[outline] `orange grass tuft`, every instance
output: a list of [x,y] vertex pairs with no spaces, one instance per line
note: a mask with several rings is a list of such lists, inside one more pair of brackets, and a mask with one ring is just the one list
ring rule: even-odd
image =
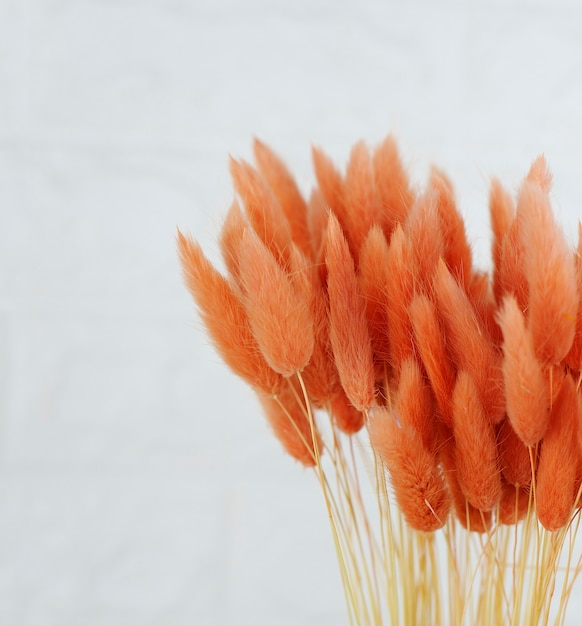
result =
[[237,283],[239,280],[239,248],[242,237],[247,224],[245,219],[237,202],[235,200],[231,206],[223,223],[219,240],[222,257],[230,275]]
[[409,178],[401,161],[395,139],[390,134],[383,142],[378,145],[373,154],[373,160],[374,180],[382,208],[383,216],[382,222],[385,234],[388,239],[398,224],[404,224],[410,208],[414,202],[415,196],[410,187]]
[[536,509],[539,520],[546,529],[554,531],[566,526],[571,515],[574,503],[578,452],[578,400],[574,381],[568,375],[562,386],[551,412],[549,427],[542,443],[536,482]]
[[263,354],[273,369],[286,377],[303,369],[311,358],[314,344],[313,321],[310,301],[306,300],[303,293],[295,288],[289,277],[277,262],[269,250],[255,234],[247,229],[242,238],[239,253],[240,276],[244,294],[244,301],[252,329]]
[[444,254],[444,247],[441,232],[441,226],[437,206],[438,198],[435,192],[427,192],[419,197],[410,211],[404,227],[405,234],[411,245],[413,261],[408,263],[407,269],[414,273],[417,288],[423,287],[427,293],[431,291],[432,282],[439,260]]
[[527,515],[530,505],[530,499],[531,495],[528,489],[503,482],[502,491],[498,509],[498,519],[500,524],[507,525],[515,525]]
[[513,200],[510,196],[503,188],[497,179],[492,179],[489,197],[489,207],[491,223],[493,234],[492,250],[493,268],[493,291],[497,302],[500,302],[504,291],[508,288],[504,282],[503,269],[504,242],[513,221],[515,212]]
[[277,393],[282,384],[281,376],[267,364],[254,337],[248,317],[243,305],[233,291],[226,279],[218,273],[205,256],[198,244],[178,231],[178,248],[187,286],[198,306],[202,318],[209,334],[222,358],[233,371],[252,385],[268,393]]
[[535,159],[530,168],[526,177],[526,180],[537,184],[544,193],[548,194],[551,189],[553,178],[551,173],[549,170],[547,162],[543,154]]
[[435,454],[424,446],[421,435],[412,427],[407,425],[399,426],[388,409],[376,408],[370,424],[370,435],[372,444],[380,455],[388,470],[398,504],[408,524],[414,528],[426,532],[434,531],[444,525],[450,509],[450,497]]
[[498,503],[501,491],[501,483],[497,455],[497,446],[494,428],[485,412],[476,386],[471,376],[462,369],[458,374],[453,394],[452,404],[453,432],[455,440],[455,459],[459,483],[466,498],[475,508],[485,511],[491,511]]
[[502,474],[507,483],[514,486],[527,486],[531,483],[532,473],[530,450],[513,428],[509,420],[505,419],[500,425],[497,434],[497,441],[499,457],[499,463]]
[[571,368],[579,371],[582,370],[582,223],[578,223],[578,243],[576,251],[574,255],[579,299],[578,308],[576,316],[575,331],[573,342],[571,347],[565,358],[566,362]]
[[350,401],[341,387],[331,401],[331,409],[334,420],[340,430],[347,434],[353,434],[359,431],[363,426],[365,422],[365,414],[354,406]]
[[[307,407],[304,405],[299,385],[289,378],[276,396],[270,396],[258,395],[265,414],[274,434],[289,455],[308,467],[316,465],[316,459],[311,428],[307,413]],[[316,440],[319,450],[322,446],[320,436],[317,432]]]
[[273,151],[261,141],[255,139],[253,146],[254,154],[260,171],[275,195],[287,219],[293,241],[298,245],[302,252],[308,256],[312,255],[311,243],[307,220],[307,205],[287,167]]
[[387,309],[390,348],[391,352],[391,364],[396,373],[405,359],[413,354],[413,343],[412,326],[408,312],[408,307],[414,294],[415,281],[414,277],[412,244],[405,234],[401,226],[398,226],[392,236],[390,243],[386,269],[390,277],[390,282],[385,286],[388,292]]
[[525,251],[525,264],[527,279],[529,286],[528,311],[528,326],[531,332],[536,354],[542,363],[548,365],[559,363],[569,353],[574,337],[579,299],[576,273],[573,256],[568,248],[563,234],[554,222],[548,197],[536,183],[524,182],[519,195],[518,208],[523,214],[524,225],[523,232],[523,244]]
[[434,398],[431,390],[424,379],[422,371],[416,360],[408,357],[403,363],[400,372],[400,376],[396,398],[395,409],[397,419],[403,427],[411,427],[419,434],[426,450],[434,450],[435,440],[435,407]]
[[468,372],[475,383],[485,412],[493,423],[499,423],[505,414],[505,402],[500,359],[488,334],[475,312],[467,295],[460,285],[453,278],[445,264],[441,261],[437,270],[434,284],[436,295],[451,347],[458,367]]
[[260,238],[270,251],[283,266],[287,264],[289,257],[289,245],[291,241],[291,234],[288,222],[275,195],[263,177],[245,161],[237,161],[231,158],[230,163],[230,169],[235,188],[242,201],[251,225]]
[[360,141],[352,149],[346,173],[344,188],[344,195],[346,212],[345,217],[346,228],[345,233],[357,263],[359,258],[360,248],[373,225],[382,225],[382,207],[375,188],[371,159],[369,152],[364,142]]
[[453,276],[468,289],[472,272],[472,257],[471,250],[466,237],[464,222],[457,208],[454,196],[452,183],[445,174],[436,168],[432,169],[429,185],[436,193],[436,203],[441,225],[440,229],[444,245],[444,259]]
[[466,498],[460,484],[458,471],[456,464],[456,450],[452,433],[449,438],[445,439],[439,451],[439,458],[441,459],[444,472],[454,508],[457,518],[464,528],[473,532],[482,533],[489,531],[492,521],[492,515],[491,511],[482,511],[472,505]]
[[389,250],[384,234],[380,227],[376,225],[369,232],[360,250],[358,278],[359,286],[366,303],[366,313],[372,346],[376,362],[385,363],[389,361],[390,355],[388,316],[387,312],[389,304],[387,286],[391,279],[388,262]]
[[321,408],[336,395],[339,387],[339,377],[333,356],[329,334],[330,324],[328,298],[321,281],[320,275],[317,267],[312,266],[304,268],[304,274],[310,281],[310,298],[312,314],[314,335],[314,344],[312,356],[302,373],[303,379],[312,402],[316,407]]
[[320,148],[312,147],[312,156],[316,178],[318,183],[318,188],[325,203],[326,209],[332,211],[336,216],[344,232],[349,228],[349,219],[346,214],[345,193],[345,183],[342,175],[338,172],[330,158]]
[[329,209],[323,196],[319,189],[314,189],[311,194],[308,205],[308,214],[307,218],[312,250],[312,256],[316,262],[320,264],[324,269],[324,249],[325,233],[327,226]]
[[360,296],[353,260],[350,254],[347,242],[336,217],[330,212],[327,231],[326,250],[326,262],[328,273],[327,287],[329,296],[330,318],[330,338],[341,383],[349,399],[358,410],[365,411],[373,404],[375,380],[372,349],[367,324],[364,299]]
[[524,318],[514,297],[506,296],[498,317],[504,337],[503,346],[503,372],[508,416],[514,430],[527,446],[532,446],[539,442],[545,434],[549,421],[548,391],[545,378],[536,356],[530,332],[526,327]]
[[449,358],[447,351],[445,337],[433,303],[426,296],[420,295],[414,298],[409,307],[410,318],[413,326],[415,343],[425,368],[432,387],[441,417],[448,427],[452,426],[451,407],[451,400],[455,379],[455,370]]

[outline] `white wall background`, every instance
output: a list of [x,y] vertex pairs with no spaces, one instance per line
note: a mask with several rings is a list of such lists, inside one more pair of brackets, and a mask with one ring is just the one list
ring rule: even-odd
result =
[[306,192],[312,183],[309,150],[313,141],[344,164],[352,143],[362,137],[374,144],[392,130],[400,139],[404,156],[420,182],[430,162],[436,161],[453,177],[479,258],[488,256],[487,180],[494,173],[514,188],[536,154],[545,152],[554,171],[556,206],[569,231],[582,213],[582,6],[575,0],[475,1],[219,0],[0,0],[0,625],[5,626],[183,626],[345,625],[344,606],[325,514],[314,479],[281,454],[246,387],[227,372],[209,347],[181,282],[174,242],[176,224],[193,234],[216,259],[215,235],[233,194],[227,171],[227,153],[249,158],[252,136],[263,138],[285,158]]

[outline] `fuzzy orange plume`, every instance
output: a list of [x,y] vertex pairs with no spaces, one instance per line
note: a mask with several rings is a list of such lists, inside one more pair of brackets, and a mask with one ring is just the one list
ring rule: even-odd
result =
[[344,231],[349,227],[349,220],[346,214],[344,179],[335,167],[331,159],[319,148],[312,147],[312,157],[318,186],[326,205],[327,209],[332,211],[336,216]]
[[411,245],[413,259],[408,266],[409,271],[414,273],[418,288],[422,285],[428,294],[432,291],[431,283],[439,260],[444,253],[443,241],[440,228],[440,221],[437,206],[438,196],[433,192],[429,192],[419,197],[411,209],[404,227],[404,231]]
[[526,180],[537,184],[544,193],[548,194],[551,190],[553,179],[551,172],[549,170],[547,162],[544,155],[540,155],[534,160],[526,177]]
[[223,259],[231,277],[238,283],[239,275],[239,263],[238,258],[240,242],[247,224],[238,204],[235,200],[231,206],[223,223],[219,240],[220,249]]
[[412,301],[409,308],[410,318],[413,326],[415,343],[430,381],[441,417],[448,426],[452,426],[451,407],[451,399],[455,381],[455,371],[447,352],[444,333],[439,320],[433,302],[423,295],[418,295]]
[[503,373],[508,417],[513,428],[525,445],[532,446],[539,442],[546,432],[549,418],[548,391],[545,377],[536,356],[530,332],[526,327],[524,318],[514,297],[507,296],[504,300],[498,318],[504,337],[503,346]]
[[402,164],[394,137],[390,135],[374,150],[373,161],[374,179],[383,211],[383,222],[385,234],[388,239],[398,224],[404,224],[410,208],[414,204],[415,197],[410,187],[409,178]]
[[239,376],[253,386],[269,394],[277,393],[283,382],[281,376],[268,365],[262,354],[252,331],[248,317],[243,305],[233,291],[227,280],[215,269],[204,255],[198,244],[178,231],[177,238],[180,258],[184,273],[186,284],[197,305],[208,332],[214,343],[217,350],[227,365]]
[[307,205],[298,188],[294,179],[281,159],[265,144],[257,139],[254,140],[253,149],[259,170],[274,193],[288,221],[293,241],[298,245],[302,252],[308,256],[312,254],[310,238],[307,221]]
[[576,326],[575,333],[572,345],[565,359],[568,365],[575,370],[582,370],[582,223],[578,223],[578,243],[576,252],[574,256],[577,280],[578,290],[580,297],[576,319]]
[[526,271],[524,229],[526,225],[526,217],[522,207],[518,204],[515,214],[502,243],[500,272],[499,276],[502,295],[514,295],[522,311],[527,310],[529,295],[529,286]]
[[488,274],[484,272],[474,272],[470,279],[467,294],[471,302],[480,321],[495,345],[498,346],[502,344],[502,332],[496,320],[496,303],[491,288],[490,278]]
[[492,252],[493,264],[493,291],[497,302],[500,302],[502,297],[505,286],[501,277],[502,271],[503,243],[510,229],[515,213],[513,201],[510,195],[506,192],[497,179],[493,179],[489,196],[489,207],[491,223],[493,234]]
[[237,161],[230,158],[230,170],[236,191],[242,200],[249,220],[256,233],[281,265],[285,267],[289,259],[289,247],[291,240],[291,233],[288,222],[275,195],[263,177],[245,161]]
[[264,244],[252,231],[246,230],[241,241],[239,252],[240,277],[244,293],[244,304],[255,336],[265,358],[274,370],[287,377],[304,368],[310,359],[313,351],[314,340],[311,302],[301,297],[302,293],[294,287],[293,283]]
[[409,357],[402,363],[395,405],[396,418],[403,427],[412,427],[420,436],[425,448],[434,451],[436,435],[435,426],[435,405],[432,391],[424,379],[422,371],[415,358]]
[[441,261],[436,272],[434,284],[436,294],[447,332],[447,336],[456,361],[459,367],[467,371],[476,384],[483,408],[493,423],[499,423],[505,415],[505,401],[503,389],[503,380],[500,359],[487,332],[477,317],[467,295],[451,275],[444,262]]
[[437,194],[437,207],[441,225],[440,229],[444,246],[444,259],[454,277],[468,289],[472,271],[472,253],[466,237],[464,223],[456,205],[452,183],[444,173],[433,167],[429,185]]
[[524,215],[523,242],[525,253],[525,264],[527,279],[529,286],[528,311],[528,326],[531,332],[535,351],[541,362],[547,365],[559,363],[566,356],[572,345],[574,337],[579,300],[577,281],[574,259],[568,248],[564,235],[554,222],[548,197],[536,183],[525,182],[520,191],[517,210]]
[[[313,442],[313,436],[306,406],[303,404],[300,386],[292,379],[288,379],[277,396],[267,396],[259,395],[259,399],[274,434],[289,455],[308,467],[316,465],[316,457]],[[322,445],[319,434],[316,429],[315,433],[318,450],[321,451]]]
[[455,459],[455,446],[452,434],[448,437],[444,437],[442,446],[439,451],[439,457],[441,461],[454,508],[457,518],[464,528],[473,532],[482,533],[487,532],[491,525],[492,519],[492,515],[491,511],[482,511],[476,508],[465,498],[459,482],[457,469]]
[[374,357],[377,362],[388,362],[390,356],[389,333],[387,312],[388,306],[388,293],[387,286],[392,278],[389,273],[388,266],[389,249],[383,232],[377,224],[369,232],[360,250],[360,255],[358,273],[359,288],[366,303],[366,313]]
[[303,378],[311,400],[316,407],[321,408],[336,395],[340,386],[339,377],[333,356],[329,335],[329,310],[327,294],[323,287],[319,272],[317,267],[312,266],[304,268],[304,274],[310,281],[311,302],[314,332],[314,345],[312,357],[302,373]]
[[376,408],[370,423],[370,437],[372,445],[388,469],[398,504],[408,524],[417,530],[431,532],[443,526],[450,511],[450,496],[434,453],[426,448],[419,433],[410,426],[399,426],[389,410],[384,408]]
[[578,402],[575,384],[570,375],[566,377],[551,412],[549,427],[542,443],[537,475],[536,494],[536,509],[539,521],[548,530],[552,531],[560,529],[568,523],[574,505],[578,455],[579,453],[577,436],[578,422]]
[[521,520],[527,515],[530,505],[530,492],[525,488],[512,485],[504,482],[502,488],[502,492],[498,509],[498,519],[500,524],[509,525],[517,524]]
[[353,260],[350,254],[348,244],[343,234],[339,223],[334,214],[330,213],[327,231],[326,250],[326,262],[328,273],[328,286],[330,314],[330,339],[341,383],[348,398],[357,409],[363,411],[368,409],[373,404],[375,379],[372,349],[367,324],[364,301],[359,292]]
[[346,212],[345,216],[346,226],[345,234],[357,264],[359,257],[360,249],[370,229],[375,225],[382,225],[382,207],[375,188],[370,154],[364,142],[360,140],[352,149],[347,168],[344,186],[344,196]]
[[327,226],[329,209],[323,196],[319,189],[314,189],[311,194],[308,205],[308,226],[310,234],[312,250],[312,258],[323,267],[325,267],[324,261],[324,249],[325,233]]
[[363,412],[354,407],[341,387],[331,401],[331,410],[334,421],[342,432],[349,434],[353,434],[359,431],[363,426],[365,422],[365,416]]
[[461,370],[458,374],[453,394],[452,403],[453,432],[455,439],[455,459],[459,483],[466,498],[474,507],[484,511],[492,510],[498,503],[501,491],[501,483],[497,455],[497,448],[494,428],[485,412],[481,403],[477,387],[468,373]]
[[411,243],[404,233],[402,228],[399,224],[393,233],[389,247],[386,270],[391,278],[386,287],[388,291],[387,309],[390,347],[391,351],[391,365],[397,373],[402,363],[408,356],[413,355],[413,348],[412,325],[408,313],[408,307],[414,294],[413,252]]
[[497,444],[498,448],[500,469],[505,480],[508,484],[516,486],[526,486],[531,483],[532,473],[532,468],[529,450],[522,440],[514,430],[509,420],[505,419],[500,425],[497,434]]

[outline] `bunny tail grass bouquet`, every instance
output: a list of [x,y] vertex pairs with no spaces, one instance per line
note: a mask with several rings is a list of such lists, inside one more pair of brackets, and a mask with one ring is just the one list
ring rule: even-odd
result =
[[567,604],[582,563],[575,545],[582,489],[582,235],[576,249],[570,249],[552,214],[549,197],[551,178],[543,156],[535,161],[513,199],[495,179],[488,197],[493,235],[491,273],[476,270],[449,179],[435,168],[424,191],[412,188],[392,136],[371,151],[360,141],[352,150],[345,173],[340,173],[322,150],[312,150],[317,186],[306,201],[282,161],[261,141],[254,144],[256,167],[232,159],[230,166],[237,197],[226,216],[219,239],[226,273],[215,270],[195,241],[179,232],[178,243],[185,279],[215,347],[229,367],[255,389],[272,430],[288,454],[315,473],[330,520],[351,625],[363,626],[538,625],[565,623]]

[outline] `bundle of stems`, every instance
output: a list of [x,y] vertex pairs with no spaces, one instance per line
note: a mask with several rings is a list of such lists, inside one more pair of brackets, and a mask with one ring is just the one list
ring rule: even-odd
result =
[[491,272],[474,270],[471,251],[449,179],[434,168],[425,189],[413,189],[391,135],[372,151],[362,141],[353,147],[345,174],[319,149],[312,150],[317,183],[308,201],[303,197],[283,162],[263,143],[254,141],[256,168],[243,161],[230,160],[236,195],[218,239],[227,273],[219,273],[193,239],[178,232],[178,247],[186,281],[208,332],[224,361],[256,390],[270,426],[288,454],[315,473],[329,518],[351,625],[565,624],[567,606],[582,560],[576,546],[582,485],[582,236],[573,251],[552,215],[549,194],[552,180],[543,156],[534,161],[514,199],[493,179],[489,199],[493,235]]

